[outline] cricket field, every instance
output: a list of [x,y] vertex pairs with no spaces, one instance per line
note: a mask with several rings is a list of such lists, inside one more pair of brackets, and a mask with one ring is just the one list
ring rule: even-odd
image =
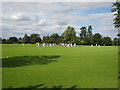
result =
[[86,46],[78,45],[75,47],[59,46],[61,45],[51,46],[52,47],[48,46],[43,47],[41,46],[37,47],[37,45],[33,44],[28,44],[23,46],[22,44],[4,44],[6,45],[2,45],[2,80],[3,88],[11,88],[9,87],[16,88],[34,86],[45,84],[40,88],[44,87],[48,87],[51,88],[54,86],[60,86],[64,88],[68,88],[74,86],[78,88],[117,88],[118,86],[118,47],[116,46],[103,46],[99,47],[95,46],[91,47],[92,46]]

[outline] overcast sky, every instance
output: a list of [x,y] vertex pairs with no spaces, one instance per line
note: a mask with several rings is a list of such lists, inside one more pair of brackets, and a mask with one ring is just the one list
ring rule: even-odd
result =
[[109,36],[113,38],[116,37],[117,31],[114,27],[113,23],[113,19],[114,19],[113,13],[111,13],[111,7],[112,3],[110,2],[75,2],[77,3],[69,2],[45,2],[36,2],[38,3],[30,2],[7,2],[5,3],[6,2],[2,3],[2,17],[1,16],[2,20],[2,38],[7,38],[13,36],[19,37],[23,37],[24,34],[28,34],[29,35],[35,33],[41,34],[40,35],[41,37],[45,35],[52,35],[50,34],[55,33],[62,34],[68,25],[74,27],[77,33],[78,36],[80,32],[80,27],[92,25],[93,29],[93,33],[100,33],[104,36]]

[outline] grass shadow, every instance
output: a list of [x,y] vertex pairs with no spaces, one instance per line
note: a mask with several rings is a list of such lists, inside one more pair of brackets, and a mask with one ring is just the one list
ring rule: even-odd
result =
[[52,86],[52,88],[48,88],[45,84],[45,87],[44,84],[39,84],[41,85],[31,86],[18,88],[8,87],[10,88],[2,88],[2,90],[118,90],[118,88],[79,88],[75,85],[67,88],[63,88],[63,86],[62,85],[58,86]]
[[54,61],[58,61],[55,59],[61,57],[59,56],[55,56],[51,55],[53,56],[18,56],[14,57],[4,58],[2,60],[2,67],[20,67],[29,65],[40,64],[46,64],[50,63]]
[[48,86],[44,86],[44,84],[39,84],[41,85],[31,86],[18,88],[8,87],[10,88],[2,88],[2,90],[78,90],[76,85],[69,88],[63,88],[62,85],[58,86],[54,86],[51,88],[46,87]]

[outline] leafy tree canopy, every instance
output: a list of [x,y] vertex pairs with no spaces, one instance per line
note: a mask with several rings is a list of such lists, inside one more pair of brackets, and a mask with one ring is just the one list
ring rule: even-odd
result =
[[69,25],[62,35],[64,43],[65,42],[70,42],[71,43],[75,41],[73,40],[75,36],[76,38],[76,33],[74,28],[70,26]]
[[115,28],[119,28],[120,26],[120,1],[115,2],[117,3],[113,3],[112,7],[114,7],[110,10],[113,12],[115,12],[114,16],[115,15],[114,23],[113,23],[115,26]]

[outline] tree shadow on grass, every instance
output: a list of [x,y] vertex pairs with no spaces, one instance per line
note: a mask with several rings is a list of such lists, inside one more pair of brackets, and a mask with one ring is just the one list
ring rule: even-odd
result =
[[58,60],[55,59],[61,57],[59,56],[17,56],[15,57],[3,58],[2,61],[2,67],[20,67],[29,65],[40,64],[47,64]]
[[[11,88],[13,87],[6,88],[2,88],[2,90],[78,90],[76,85],[73,86],[69,88],[63,88],[62,85],[58,86],[52,86],[52,88],[48,88],[47,86],[44,86],[44,84],[39,84],[41,85],[31,86],[18,88]],[[94,90],[94,89],[93,88],[93,90]]]
[[43,85],[45,84],[39,84],[41,85],[31,86],[18,88],[11,88],[13,87],[6,88],[2,88],[2,90],[118,90],[118,88],[77,88],[77,86],[75,85],[67,88],[63,88],[63,86],[62,85],[58,86],[52,86],[52,88],[50,88],[46,86]]
[[63,86],[61,85],[57,86],[53,86],[50,88],[45,85],[44,87],[44,84],[40,84],[40,85],[31,86],[18,88],[8,87],[10,88],[2,88],[2,90],[118,90],[118,88],[79,88],[75,85],[72,86],[67,88],[63,88]]

